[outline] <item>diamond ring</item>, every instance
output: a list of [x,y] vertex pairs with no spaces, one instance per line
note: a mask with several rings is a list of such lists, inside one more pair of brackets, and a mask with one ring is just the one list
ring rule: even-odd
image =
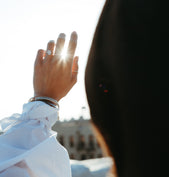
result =
[[52,54],[51,50],[47,50],[46,53],[46,54],[51,55]]

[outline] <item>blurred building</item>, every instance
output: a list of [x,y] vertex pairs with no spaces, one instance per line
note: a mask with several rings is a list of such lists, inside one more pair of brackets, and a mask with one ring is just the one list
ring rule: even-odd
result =
[[52,129],[58,133],[57,136],[58,141],[68,150],[69,155],[71,159],[83,160],[87,159],[98,158],[102,157],[102,152],[100,146],[97,141],[92,131],[90,120],[84,119],[82,118],[84,117],[81,117],[77,120],[72,119],[69,121],[62,121],[64,122],[59,121],[54,125]]

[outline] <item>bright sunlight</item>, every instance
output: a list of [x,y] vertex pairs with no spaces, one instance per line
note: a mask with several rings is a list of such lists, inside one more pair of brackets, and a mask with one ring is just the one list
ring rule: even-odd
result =
[[[50,1],[42,0],[6,0],[4,1],[0,1],[0,22],[1,26],[0,41],[1,57],[0,61],[1,89],[0,96],[1,100],[0,105],[1,106],[0,119],[4,117],[9,116],[13,113],[18,112],[20,113],[22,109],[22,105],[27,102],[29,98],[33,96],[33,66],[38,48],[46,49],[46,45],[49,40],[56,40],[60,32],[66,33],[66,42],[68,42],[72,31],[77,31],[78,35],[78,44],[75,56],[79,56],[79,64],[78,83],[64,99],[60,101],[60,120],[73,118],[77,119],[82,114],[89,119],[88,107],[85,94],[84,83],[84,75],[86,62],[95,28],[102,8],[105,0],[61,0],[48,0]],[[67,46],[66,44],[62,54],[64,57]],[[86,113],[81,107],[86,107]]]

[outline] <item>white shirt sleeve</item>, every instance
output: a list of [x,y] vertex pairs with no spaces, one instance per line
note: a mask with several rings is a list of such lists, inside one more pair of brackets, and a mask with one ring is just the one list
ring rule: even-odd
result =
[[22,114],[15,114],[8,118],[0,120],[0,131],[6,132],[0,136],[0,177],[71,177],[71,173],[68,153],[64,147],[56,140],[56,132],[52,131],[51,128],[57,120],[58,116],[58,110],[40,101],[34,101],[36,102],[31,102],[24,105]]

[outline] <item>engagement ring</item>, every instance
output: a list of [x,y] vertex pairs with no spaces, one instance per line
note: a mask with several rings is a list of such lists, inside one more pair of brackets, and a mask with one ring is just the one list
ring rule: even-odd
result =
[[47,50],[46,53],[46,54],[51,55],[52,54],[51,50]]

